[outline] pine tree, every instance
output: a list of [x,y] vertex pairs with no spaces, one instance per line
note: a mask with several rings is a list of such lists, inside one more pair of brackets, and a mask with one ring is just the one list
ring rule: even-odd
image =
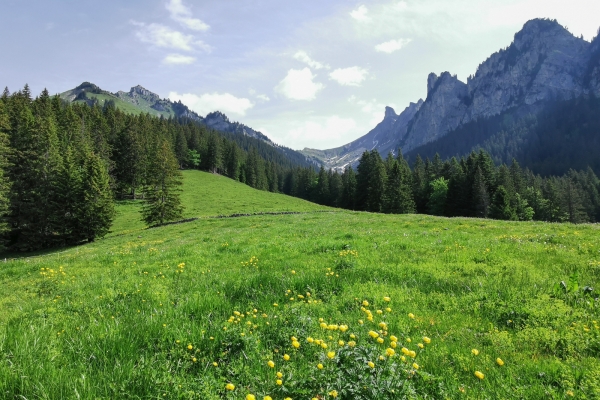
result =
[[344,172],[342,175],[342,193],[340,202],[340,206],[345,209],[354,210],[356,209],[356,176],[354,171],[351,165],[347,165],[344,170]]
[[97,237],[102,238],[108,233],[115,215],[114,205],[107,167],[101,157],[91,152],[86,158],[82,173],[81,182],[81,200],[77,207],[76,217],[79,226],[78,233],[80,238],[90,242],[94,241]]
[[490,217],[495,219],[504,220],[517,220],[516,211],[511,207],[511,203],[509,194],[505,187],[501,185],[496,189],[493,199],[490,211]]
[[412,174],[413,176],[413,192],[415,199],[416,209],[418,213],[426,213],[426,204],[428,200],[427,189],[427,178],[426,173],[425,166],[421,157],[417,155]]
[[179,187],[182,183],[182,177],[178,167],[177,161],[167,141],[162,139],[155,146],[149,166],[149,180],[145,186],[144,195],[145,202],[142,211],[142,219],[149,226],[158,225],[181,218],[183,210],[179,196]]
[[8,115],[6,111],[5,100],[0,100],[0,250],[4,249],[4,239],[10,228],[8,218],[10,211],[10,204],[9,200],[11,183],[8,177],[9,157],[9,142],[8,133],[10,128],[9,125]]
[[473,195],[473,208],[476,217],[483,218],[487,218],[489,213],[490,201],[489,194],[486,185],[484,176],[482,172],[481,168],[477,167],[475,175],[474,180],[472,191]]
[[325,205],[330,205],[330,199],[329,182],[328,175],[323,166],[321,166],[318,176],[314,199],[314,201],[320,204]]
[[415,208],[414,201],[412,194],[412,188],[406,180],[407,176],[410,176],[410,171],[404,171],[401,163],[396,160],[393,160],[390,170],[387,175],[387,179],[386,183],[382,209],[383,213],[403,214],[408,213],[413,213]]

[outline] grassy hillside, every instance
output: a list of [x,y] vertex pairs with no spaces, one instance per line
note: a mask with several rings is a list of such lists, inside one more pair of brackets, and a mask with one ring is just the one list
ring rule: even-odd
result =
[[[184,219],[209,216],[228,215],[239,213],[279,212],[285,211],[304,212],[324,210],[330,209],[298,198],[257,190],[246,185],[223,176],[213,174],[205,172],[188,170],[183,172],[183,183],[181,195],[181,199],[184,206]],[[142,206],[142,201],[124,201],[118,203],[116,207],[117,215],[112,227],[111,236],[138,231],[145,228],[139,213]]]
[[[60,253],[0,263],[0,397],[10,399],[102,398],[169,399],[244,399],[247,394],[291,399],[484,398],[598,398],[600,394],[600,336],[597,293],[600,273],[600,227],[462,219],[340,212],[198,220],[190,223],[128,233],[112,237]],[[189,216],[251,211],[310,210],[310,205],[289,198],[255,191],[240,184],[233,196],[225,194],[233,183],[210,174],[187,173],[185,199]],[[136,219],[133,205],[121,207],[120,227]]]

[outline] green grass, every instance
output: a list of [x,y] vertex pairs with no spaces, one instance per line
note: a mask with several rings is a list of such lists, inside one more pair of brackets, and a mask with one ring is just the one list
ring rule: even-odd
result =
[[[58,253],[0,263],[0,397],[10,399],[82,398],[87,399],[242,399],[250,392],[260,399],[269,394],[274,399],[331,399],[335,389],[339,398],[458,398],[481,399],[512,398],[598,398],[600,394],[600,338],[597,291],[600,268],[600,227],[596,225],[517,223],[472,219],[448,219],[414,215],[395,216],[347,212],[333,212],[202,220],[143,231],[138,226],[125,233],[129,221],[137,221],[136,204],[120,205],[120,235]],[[322,208],[285,197],[252,190],[239,184],[234,195],[226,195],[235,183],[216,176],[191,172],[185,174],[187,216],[282,210],[310,211]],[[379,360],[391,346],[390,335],[398,337],[396,355]],[[402,346],[416,352],[416,358],[400,359]],[[367,335],[371,329],[385,339],[381,345]],[[327,350],[307,341],[308,337],[325,341]],[[421,351],[418,346],[424,336],[432,339]],[[276,384],[276,371],[282,372],[282,386]],[[300,348],[293,348],[291,336],[297,337]],[[482,381],[473,375],[476,370],[486,375]],[[226,383],[235,384],[235,391],[226,391]],[[595,287],[591,296],[586,294],[585,286]],[[332,329],[321,329],[319,317]],[[346,324],[350,328],[342,333],[338,326]]]
[[[250,214],[264,212],[282,212],[286,211],[305,212],[328,210],[328,208],[293,197],[262,191],[258,191],[246,185],[222,176],[204,172],[187,170],[183,172],[183,183],[181,195],[182,204],[185,208],[183,219],[229,215],[239,213]],[[116,217],[111,230],[111,235],[119,235],[138,231],[145,228],[139,212],[142,206],[142,201],[120,201],[116,207]]]

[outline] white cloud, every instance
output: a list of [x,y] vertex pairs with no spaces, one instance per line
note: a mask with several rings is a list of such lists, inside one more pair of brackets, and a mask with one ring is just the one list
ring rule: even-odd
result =
[[191,52],[198,43],[193,35],[187,35],[163,25],[155,23],[148,24],[140,22],[132,21],[130,22],[139,28],[135,35],[141,42],[149,43],[155,46],[160,47],[177,49]]
[[277,91],[281,93],[289,99],[298,100],[311,100],[315,99],[318,92],[324,88],[324,84],[312,81],[316,76],[312,74],[311,70],[308,68],[301,69],[303,70],[290,69],[285,77],[275,89]]
[[271,100],[270,99],[267,95],[261,94],[259,94],[255,96],[257,99],[267,102]]
[[205,116],[209,113],[215,111],[220,111],[226,114],[234,114],[240,116],[245,116],[247,110],[251,109],[254,105],[248,98],[240,98],[228,93],[218,94],[220,93],[207,93],[199,96],[194,94],[179,94],[176,92],[170,92],[168,97],[173,101],[180,101],[194,111],[203,116]]
[[358,106],[362,112],[370,116],[370,120],[368,121],[367,125],[373,127],[379,123],[383,119],[385,112],[385,107],[389,106],[396,109],[395,104],[384,104],[379,102],[375,99],[369,100],[362,100],[353,95],[348,98],[348,102]]
[[328,69],[330,69],[330,66],[326,64],[323,64],[310,58],[306,52],[304,51],[298,51],[298,52],[294,54],[293,58],[302,62],[303,62],[312,68],[316,70],[323,69],[323,68]]
[[379,44],[375,46],[375,49],[379,52],[391,53],[396,51],[399,50],[412,41],[412,39],[399,39],[397,40],[392,40]]
[[370,18],[366,15],[368,14],[368,10],[366,6],[365,5],[361,5],[356,9],[351,12],[350,11],[350,16],[355,19],[362,22],[370,20]]
[[180,54],[169,54],[163,59],[163,63],[165,64],[174,65],[188,65],[194,63],[196,59],[195,57],[182,55]]
[[330,77],[341,85],[346,86],[359,86],[366,78],[368,74],[367,70],[356,66],[347,68],[333,70],[329,75]]
[[348,140],[356,135],[357,124],[355,120],[351,118],[343,118],[335,115],[333,116],[306,121],[296,127],[289,130],[285,136],[285,144],[289,143],[297,148],[302,147],[310,143],[320,143],[322,149],[335,144]]
[[183,4],[182,0],[169,0],[165,6],[170,13],[172,19],[178,22],[185,27],[189,29],[200,31],[207,31],[210,27],[206,23],[199,19],[191,17],[193,16],[189,8]]

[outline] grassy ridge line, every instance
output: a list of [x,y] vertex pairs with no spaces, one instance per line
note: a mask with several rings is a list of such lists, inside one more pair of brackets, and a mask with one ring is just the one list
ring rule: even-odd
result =
[[[285,195],[256,190],[244,184],[219,175],[198,171],[183,171],[183,184],[181,198],[184,208],[184,219],[243,213],[254,214],[258,213],[291,211],[298,212],[306,212],[324,210],[334,210],[328,207],[322,206],[300,199]],[[124,201],[118,203],[116,208],[117,216],[111,229],[111,236],[140,231],[146,227],[140,217],[141,201]]]

